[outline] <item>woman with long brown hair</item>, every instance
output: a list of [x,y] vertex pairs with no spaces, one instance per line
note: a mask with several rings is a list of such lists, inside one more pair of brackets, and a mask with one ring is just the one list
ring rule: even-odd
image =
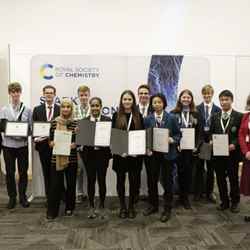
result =
[[179,146],[179,154],[177,158],[177,165],[179,188],[179,203],[186,209],[191,209],[191,207],[188,196],[191,188],[192,178],[192,173],[194,158],[194,152],[196,152],[200,144],[201,140],[201,124],[199,114],[196,109],[192,92],[188,89],[184,89],[180,94],[175,108],[172,112],[176,117],[179,124],[180,128],[195,128],[195,150],[185,149],[181,149]]
[[[120,210],[119,217],[124,218],[128,217],[131,218],[135,218],[136,214],[134,206],[137,189],[137,176],[139,172],[140,168],[140,160],[139,156],[129,156],[125,155],[121,156],[117,155],[113,155],[113,169],[116,173],[117,177],[117,192],[119,197],[120,203]],[[121,94],[119,107],[118,112],[114,113],[112,119],[112,127],[124,130],[139,130],[144,128],[143,119],[136,105],[136,101],[135,96],[133,92],[129,90],[126,90]],[[129,184],[129,199],[128,210],[126,205],[125,196],[125,187],[126,175],[128,172]]]

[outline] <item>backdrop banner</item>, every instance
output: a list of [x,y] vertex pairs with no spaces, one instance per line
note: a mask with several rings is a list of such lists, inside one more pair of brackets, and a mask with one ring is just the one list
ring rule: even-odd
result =
[[[152,94],[160,92],[166,95],[168,102],[167,110],[171,110],[175,105],[178,93],[182,88],[190,88],[195,94],[200,96],[201,86],[210,81],[210,71],[208,59],[201,57],[163,55],[143,56],[126,56],[104,55],[37,55],[32,57],[31,64],[31,96],[31,104],[32,108],[44,101],[42,94],[42,89],[46,84],[53,85],[57,90],[56,102],[60,103],[60,99],[64,97],[71,98],[73,102],[78,103],[77,92],[78,87],[83,84],[89,86],[91,90],[91,96],[99,96],[103,101],[103,114],[110,116],[116,111],[121,93],[126,89],[131,89],[137,95],[137,87],[141,84],[148,84]],[[34,196],[44,196],[44,188],[41,168],[39,158],[37,153],[33,148],[32,159],[32,184]],[[109,168],[107,174],[107,195],[116,195],[116,180],[114,172]],[[145,194],[147,192],[145,171],[142,175],[142,185],[141,192]]]

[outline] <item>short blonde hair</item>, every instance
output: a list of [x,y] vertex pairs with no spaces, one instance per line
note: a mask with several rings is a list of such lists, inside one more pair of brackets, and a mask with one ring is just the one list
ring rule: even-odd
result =
[[213,85],[207,84],[202,88],[201,93],[203,94],[210,93],[214,94],[214,90],[212,86]]
[[89,87],[85,85],[82,85],[78,87],[77,93],[79,94],[79,92],[89,92],[90,94],[90,88]]

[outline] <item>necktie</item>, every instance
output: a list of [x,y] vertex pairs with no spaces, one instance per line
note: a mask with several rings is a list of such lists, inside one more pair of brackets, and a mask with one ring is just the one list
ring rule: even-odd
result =
[[227,112],[225,112],[222,114],[222,118],[223,124],[225,127],[230,116],[229,115]]
[[157,127],[160,127],[161,125],[161,118],[162,117],[158,116],[156,118],[156,123]]
[[208,125],[209,111],[208,113],[209,109],[208,105],[205,105],[205,124]]
[[145,114],[145,106],[143,106],[142,109],[142,115],[144,118]]
[[48,121],[50,121],[52,117],[51,118],[52,114],[52,106],[48,106],[49,111],[48,114]]

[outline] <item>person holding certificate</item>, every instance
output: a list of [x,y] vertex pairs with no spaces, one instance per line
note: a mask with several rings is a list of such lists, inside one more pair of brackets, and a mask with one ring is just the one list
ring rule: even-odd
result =
[[[46,85],[43,89],[43,95],[45,99],[45,103],[41,104],[40,105],[35,107],[33,111],[33,122],[49,122],[55,118],[56,117],[60,115],[60,106],[54,103],[54,99],[56,94],[56,90],[54,86],[50,85]],[[49,178],[50,174],[51,162],[47,159],[50,159],[52,155],[52,150],[49,146],[48,139],[50,138],[46,136],[43,137],[41,136],[34,138],[35,148],[38,151],[42,169],[44,179],[45,189],[46,198],[48,199],[49,183]]]
[[[197,162],[194,180],[194,200],[199,201],[202,197],[204,189],[203,187],[205,186],[205,193],[207,201],[212,203],[216,203],[216,198],[213,194],[214,182],[214,167],[211,160],[198,159]],[[214,91],[213,87],[209,84],[207,84],[201,90],[204,102],[197,106],[197,110],[200,114],[203,131],[203,137],[204,141],[201,143],[204,145],[204,149],[208,148],[207,154],[211,154],[211,148],[209,144],[209,134],[211,118],[214,114],[220,112],[220,108],[212,102]],[[206,173],[206,183],[204,183],[205,167],[206,162],[207,175]],[[201,145],[200,151],[203,149]]]
[[[15,82],[9,84],[8,91],[10,98],[11,103],[9,105],[2,108],[0,114],[0,119],[5,120],[5,125],[6,129],[2,140],[3,154],[5,163],[6,171],[6,181],[9,200],[7,207],[9,209],[13,209],[16,205],[16,196],[17,196],[15,175],[16,167],[16,159],[18,164],[19,181],[18,185],[19,199],[20,203],[24,208],[29,207],[29,203],[27,200],[26,192],[28,180],[28,175],[27,173],[29,164],[28,149],[28,131],[31,125],[32,113],[30,109],[25,106],[23,102],[20,101],[22,90],[20,83]],[[8,125],[15,125],[15,123],[23,124],[27,128],[22,129],[23,126],[20,126],[20,132],[17,125],[12,128],[12,126],[9,126],[8,130],[8,134],[6,134],[6,130]],[[17,136],[18,133],[21,136]]]
[[[80,120],[85,118],[90,115],[89,99],[90,95],[90,89],[88,86],[84,85],[80,85],[77,90],[78,100],[79,98],[79,104],[74,105],[74,107],[73,116],[75,120]],[[81,203],[85,201],[87,198],[86,194],[87,186],[87,178],[86,169],[82,160],[80,156],[78,158],[78,164],[77,185],[77,202]],[[78,147],[78,155],[82,151],[82,147]]]
[[[114,154],[113,157],[113,169],[116,173],[117,177],[117,192],[119,197],[120,203],[120,210],[119,217],[124,218],[128,217],[132,219],[136,217],[136,212],[134,207],[135,201],[135,197],[138,191],[138,185],[137,183],[138,179],[137,175],[141,166],[141,160],[139,156],[133,155],[135,156],[122,155],[122,156]],[[119,107],[118,112],[114,113],[112,119],[112,127],[115,128],[128,131],[133,130],[139,130],[144,129],[143,119],[141,114],[136,106],[136,101],[135,96],[133,92],[129,90],[126,90],[121,94]],[[128,210],[127,208],[125,198],[125,189],[126,173],[128,173],[129,183],[129,199]]]
[[160,174],[161,172],[161,182],[164,189],[164,209],[161,216],[161,221],[164,222],[168,221],[170,219],[172,207],[173,197],[173,173],[174,161],[177,156],[177,145],[179,145],[180,140],[181,136],[181,132],[176,119],[173,115],[166,112],[165,109],[167,105],[167,100],[163,94],[157,94],[152,96],[150,100],[150,104],[155,112],[146,117],[144,123],[146,128],[165,128],[168,132],[168,136],[167,141],[165,141],[166,146],[168,143],[169,145],[168,153],[159,152],[153,151],[153,152],[148,150],[149,159],[149,163],[146,167],[148,184],[149,196],[149,207],[142,213],[146,216],[158,212],[159,205],[158,192],[158,183]]
[[[240,126],[243,114],[232,109],[233,95],[231,91],[227,90],[223,90],[219,95],[220,104],[222,111],[214,115],[211,119],[210,133],[211,135],[210,139],[212,140],[213,146],[213,164],[214,164],[217,181],[221,203],[217,208],[218,210],[223,211],[230,207],[231,212],[235,213],[239,213],[240,192],[239,187],[238,171],[239,167],[239,163],[241,160],[241,155],[240,146],[238,142],[238,133]],[[229,178],[230,188],[231,208],[228,192],[227,181],[227,177]]]
[[[249,197],[250,195],[250,94],[247,99],[246,108],[247,113],[243,115],[239,132],[239,142],[241,150],[242,153],[244,157],[243,164],[242,172],[241,174],[240,191],[244,196]],[[246,222],[250,222],[250,215],[248,215],[244,217]]]
[[194,159],[194,153],[198,150],[202,136],[201,129],[201,123],[199,114],[196,109],[194,102],[193,95],[191,91],[185,88],[180,94],[175,108],[172,112],[175,116],[178,122],[182,132],[182,136],[179,149],[179,154],[176,161],[177,165],[178,176],[179,186],[179,198],[178,202],[186,209],[191,209],[191,205],[188,197],[191,190],[192,176],[193,167]]
[[[86,170],[87,174],[87,185],[89,204],[90,208],[88,218],[92,219],[96,218],[98,214],[95,210],[95,202],[94,204],[96,179],[97,179],[99,188],[99,211],[101,218],[105,218],[105,212],[104,205],[106,194],[106,176],[107,170],[109,163],[109,161],[112,156],[109,147],[100,147],[84,146],[82,151],[80,153],[82,159],[85,165]],[[93,122],[107,121],[105,122],[112,121],[109,117],[101,115],[102,107],[102,100],[98,97],[92,97],[89,103],[90,105],[90,116],[84,119],[87,119]],[[88,133],[88,131],[85,132]]]
[[[75,207],[76,185],[77,161],[77,156],[75,140],[75,133],[76,123],[72,117],[73,109],[73,105],[71,100],[66,99],[62,99],[61,105],[60,116],[56,117],[51,124],[50,139],[49,143],[51,148],[53,148],[53,153],[51,161],[50,182],[48,200],[47,219],[51,220],[55,219],[58,215],[60,203],[61,198],[64,191],[64,178],[66,179],[65,194],[65,216],[72,216]],[[61,141],[62,145],[59,145]]]

